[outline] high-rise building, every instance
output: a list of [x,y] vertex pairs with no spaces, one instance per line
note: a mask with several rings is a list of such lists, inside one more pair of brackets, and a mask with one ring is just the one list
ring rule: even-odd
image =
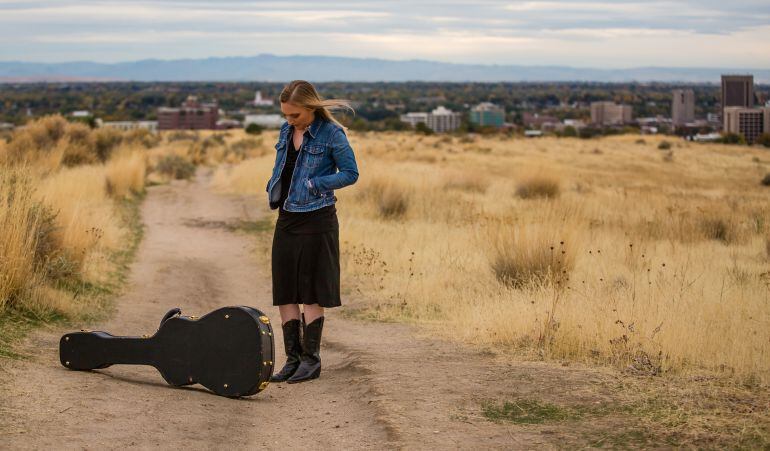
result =
[[469,115],[469,121],[474,124],[482,126],[502,127],[505,119],[505,110],[499,106],[489,102],[483,102],[471,108]]
[[764,133],[770,133],[770,107],[754,108],[732,107],[724,108],[724,132],[742,134],[749,144],[753,144],[758,136]]
[[750,108],[754,106],[753,75],[722,75],[721,80],[721,95],[722,117],[724,121],[725,115],[725,108],[730,107],[737,107]]
[[694,93],[692,89],[677,89],[672,91],[672,108],[671,112],[673,126],[680,126],[693,122],[695,118],[694,112],[695,98]]
[[461,113],[454,112],[442,106],[440,106],[432,110],[427,119],[427,126],[437,133],[452,131],[458,128],[460,124]]
[[632,118],[632,107],[629,105],[619,105],[609,101],[591,102],[591,122],[600,125],[620,125],[631,122]]
[[195,96],[189,96],[180,108],[159,107],[157,113],[159,130],[192,129],[216,129],[219,109],[216,103],[199,103]]
[[423,123],[429,128],[435,132],[439,133],[452,131],[458,128],[460,124],[461,113],[454,112],[448,109],[443,106],[439,106],[429,113],[421,112],[411,112],[401,115],[401,121],[408,123],[414,127],[419,123]]

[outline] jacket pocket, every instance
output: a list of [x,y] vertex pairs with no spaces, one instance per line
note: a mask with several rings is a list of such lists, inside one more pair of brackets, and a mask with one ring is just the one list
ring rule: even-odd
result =
[[323,158],[326,149],[325,146],[319,145],[309,145],[304,149],[306,153],[303,161],[306,167],[312,169],[316,168],[320,165]]

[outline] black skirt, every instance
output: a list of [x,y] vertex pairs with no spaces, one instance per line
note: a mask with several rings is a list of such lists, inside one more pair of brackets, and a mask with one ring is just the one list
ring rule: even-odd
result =
[[[298,304],[317,304],[322,307],[334,307],[341,306],[340,291],[339,236],[338,227],[332,228],[327,227],[325,231],[314,233],[296,233],[278,225],[275,229],[272,246],[272,267],[273,305]],[[336,225],[336,213],[333,218]]]

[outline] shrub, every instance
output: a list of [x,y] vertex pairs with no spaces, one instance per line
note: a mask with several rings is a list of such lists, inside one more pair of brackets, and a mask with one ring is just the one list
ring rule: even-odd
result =
[[126,151],[119,154],[110,160],[105,168],[106,182],[106,187],[108,195],[117,198],[123,198],[127,197],[131,194],[141,194],[144,190],[146,171],[146,166],[144,154],[136,151]]
[[700,219],[698,224],[705,237],[712,240],[721,241],[724,243],[730,243],[735,241],[737,237],[737,229],[736,225],[731,219],[723,217],[715,213],[710,213]]
[[103,162],[109,160],[109,159],[114,148],[121,144],[123,140],[123,134],[118,130],[111,128],[101,128],[94,131],[94,141],[95,151],[99,159]]
[[767,173],[761,181],[761,184],[765,186],[770,186],[770,173]]
[[511,225],[504,223],[499,223],[491,229],[491,245],[490,265],[495,276],[499,282],[511,288],[521,288],[533,285],[560,283],[567,278],[568,273],[573,269],[575,256],[573,242],[562,234],[562,238],[558,238],[556,231],[545,226],[532,227]]
[[746,144],[745,138],[742,134],[732,133],[724,133],[719,141],[720,142],[726,144]]
[[97,163],[99,159],[94,147],[83,143],[74,142],[67,140],[63,143],[64,148],[61,163],[65,166],[71,167],[86,164],[92,164]]
[[264,127],[258,124],[254,123],[250,123],[245,129],[245,133],[255,135],[259,135],[264,131]]
[[408,189],[390,179],[378,178],[371,181],[365,190],[361,192],[363,196],[370,198],[374,203],[377,209],[379,216],[385,219],[395,219],[403,217],[409,209],[409,198]]
[[173,177],[175,179],[189,179],[195,174],[195,165],[178,155],[167,155],[160,159],[155,168],[157,172]]
[[46,265],[60,249],[60,243],[56,237],[56,213],[33,199],[34,187],[28,173],[23,170],[6,169],[0,172],[0,234],[3,238],[0,242],[0,310],[17,302],[24,292],[39,280],[38,275],[46,269]]
[[658,146],[658,149],[663,150],[667,150],[671,149],[672,146],[670,142],[665,140],[664,140],[660,142]]
[[535,176],[531,176],[521,181],[518,185],[516,191],[516,195],[523,199],[542,198],[555,198],[559,196],[560,192],[560,188],[559,181],[550,176],[542,175],[537,175]]
[[419,133],[426,135],[430,135],[434,134],[434,131],[428,127],[425,123],[420,122],[416,124],[415,129],[416,132]]
[[162,141],[158,134],[154,133],[147,129],[139,128],[127,132],[123,138],[123,142],[129,144],[138,144],[148,149],[156,146]]
[[52,115],[38,119],[27,124],[25,128],[15,131],[11,140],[7,145],[6,158],[12,163],[18,163],[24,161],[32,161],[37,159],[41,154],[47,154],[53,150],[64,136],[69,123],[60,115]]
[[756,143],[757,144],[763,145],[765,147],[770,147],[770,133],[766,132],[762,134],[757,138]]
[[166,137],[166,141],[169,142],[187,140],[197,141],[199,138],[198,132],[191,132],[179,130],[180,131],[176,131],[169,133]]

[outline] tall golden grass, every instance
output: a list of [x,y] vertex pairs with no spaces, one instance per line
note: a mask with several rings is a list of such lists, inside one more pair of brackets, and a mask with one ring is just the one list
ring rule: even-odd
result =
[[[395,133],[352,133],[361,175],[357,185],[337,191],[342,254],[343,290],[357,299],[363,315],[379,319],[413,321],[433,327],[450,338],[552,358],[607,362],[645,373],[710,370],[770,382],[770,253],[767,249],[770,230],[770,191],[759,183],[770,162],[762,150],[713,144],[671,143],[677,159],[664,162],[657,147],[661,138],[625,136],[591,140],[549,138],[532,140],[489,137],[456,140]],[[236,192],[262,193],[274,159],[269,156],[245,162],[217,179],[218,185]],[[251,186],[236,180],[256,180]]]
[[82,124],[70,123],[60,116],[49,116],[33,122],[12,134],[10,142],[0,145],[0,289],[0,317],[9,308],[39,314],[77,315],[88,306],[88,298],[77,291],[88,286],[105,286],[116,267],[111,256],[130,246],[128,225],[120,210],[120,200],[143,194],[145,181],[147,145],[154,145],[155,139],[144,133],[123,133],[112,130],[93,130]]

